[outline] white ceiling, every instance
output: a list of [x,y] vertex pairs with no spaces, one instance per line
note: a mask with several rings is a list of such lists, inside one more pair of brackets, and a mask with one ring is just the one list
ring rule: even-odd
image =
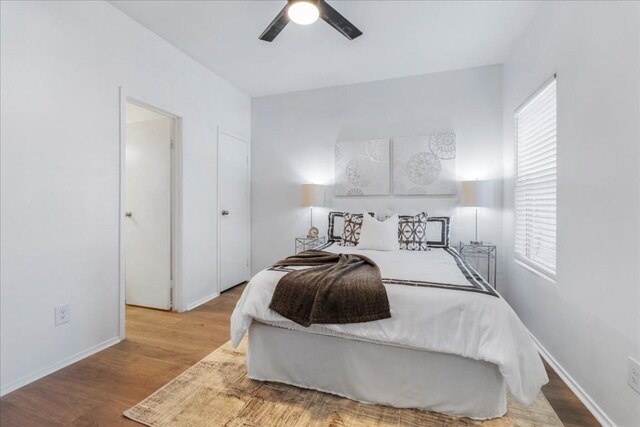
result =
[[351,42],[320,19],[309,27],[290,23],[271,44],[257,38],[287,1],[111,1],[113,5],[252,96],[258,96],[348,84],[494,64],[503,62],[535,14],[540,2],[482,1],[459,2],[455,1],[328,1],[365,34]]

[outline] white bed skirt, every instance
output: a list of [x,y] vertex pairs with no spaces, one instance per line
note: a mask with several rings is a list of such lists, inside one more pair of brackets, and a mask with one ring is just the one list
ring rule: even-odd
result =
[[249,330],[249,343],[247,355],[247,366],[249,379],[279,382],[347,397],[360,402],[382,404],[400,408],[415,408],[478,419],[498,418],[506,413],[506,384],[496,365],[448,354],[414,350],[410,349],[284,329],[270,326],[254,321]]

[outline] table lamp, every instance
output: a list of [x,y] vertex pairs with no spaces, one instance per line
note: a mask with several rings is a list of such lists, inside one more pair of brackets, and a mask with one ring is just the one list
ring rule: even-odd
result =
[[475,207],[475,229],[474,240],[469,241],[472,244],[479,245],[483,243],[481,240],[478,240],[478,208],[483,207],[491,207],[494,201],[493,186],[491,181],[474,180],[476,181],[463,181],[461,184],[461,191],[460,198],[463,207]]
[[301,206],[310,208],[310,228],[307,234],[308,239],[318,237],[319,231],[316,227],[313,226],[313,207],[320,207],[324,205],[324,186],[316,184],[302,184],[301,189]]

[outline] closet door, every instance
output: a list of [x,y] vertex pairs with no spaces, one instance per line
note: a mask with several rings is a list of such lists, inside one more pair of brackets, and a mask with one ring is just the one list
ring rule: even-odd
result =
[[220,292],[224,291],[249,279],[249,253],[250,195],[249,142],[219,130],[218,137],[218,205],[219,267],[219,288]]

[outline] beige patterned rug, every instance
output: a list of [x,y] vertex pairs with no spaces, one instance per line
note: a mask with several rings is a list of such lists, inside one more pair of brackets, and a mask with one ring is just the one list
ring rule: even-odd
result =
[[473,426],[500,427],[511,426],[524,427],[563,426],[556,414],[542,394],[527,408],[509,400],[508,413],[502,418],[485,421],[476,421],[464,418],[458,418],[432,412],[363,404],[333,395],[276,383],[254,381],[246,377],[245,358],[246,338],[238,349],[234,350],[228,342],[136,406],[124,412],[124,416],[149,426],[202,426],[247,427],[280,426],[347,427],[392,426],[396,427],[433,426]]

